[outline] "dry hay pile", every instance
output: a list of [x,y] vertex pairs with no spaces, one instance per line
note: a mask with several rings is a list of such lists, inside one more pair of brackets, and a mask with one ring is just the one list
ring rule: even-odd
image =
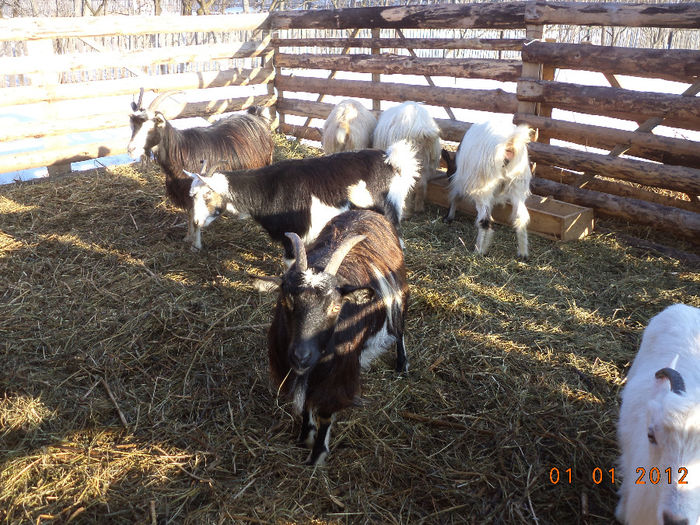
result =
[[[316,470],[300,465],[306,453],[293,445],[298,424],[269,383],[265,339],[274,298],[253,291],[245,272],[276,273],[281,271],[281,252],[254,223],[223,218],[203,232],[204,252],[193,255],[183,242],[185,218],[163,199],[163,179],[157,170],[126,166],[47,182],[0,187],[0,520],[6,523],[533,523],[610,522],[617,498],[609,477],[617,455],[614,430],[620,386],[646,321],[666,305],[680,301],[700,306],[700,277],[683,263],[622,247],[610,235],[596,235],[579,242],[561,244],[531,236],[531,261],[516,263],[513,231],[499,226],[491,255],[482,259],[471,252],[475,231],[468,217],[448,227],[439,220],[443,210],[434,207],[403,225],[412,295],[406,341],[412,368],[407,379],[392,372],[393,355],[384,356],[364,375],[364,406],[342,413],[332,435],[329,464]],[[591,479],[594,468],[602,469],[603,481],[597,485]],[[556,486],[549,481],[554,466],[563,478]],[[572,483],[564,476],[572,468]]]

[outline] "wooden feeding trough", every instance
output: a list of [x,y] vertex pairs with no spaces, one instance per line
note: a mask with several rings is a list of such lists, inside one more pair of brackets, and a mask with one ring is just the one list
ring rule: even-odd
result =
[[[594,227],[594,214],[592,209],[537,195],[532,195],[526,200],[526,205],[530,214],[530,220],[527,231],[547,238],[564,241],[580,239],[592,232]],[[447,177],[442,177],[432,181],[428,184],[427,197],[428,202],[447,208],[449,206]],[[511,206],[507,204],[494,207],[492,214],[494,221],[500,224],[510,224]],[[476,208],[469,199],[464,199],[458,205],[457,210],[464,214],[476,216]]]

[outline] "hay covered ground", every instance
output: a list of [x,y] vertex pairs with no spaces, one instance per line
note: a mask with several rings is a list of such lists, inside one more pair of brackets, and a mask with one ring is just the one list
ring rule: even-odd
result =
[[[364,377],[364,406],[341,414],[332,436],[329,463],[315,470],[300,464],[306,454],[293,443],[299,425],[269,383],[265,340],[274,298],[254,291],[245,272],[274,274],[282,271],[281,252],[254,223],[223,218],[203,232],[204,252],[193,255],[181,240],[185,232],[184,216],[163,199],[163,178],[157,170],[127,166],[39,183],[0,187],[0,521],[7,523],[528,523],[611,523],[616,499],[609,472],[616,460],[615,424],[622,381],[648,318],[675,301],[700,306],[700,275],[686,263],[620,245],[611,234],[563,244],[531,236],[531,260],[525,264],[514,260],[515,238],[510,229],[498,227],[491,255],[484,258],[470,252],[475,234],[471,219],[463,217],[450,228],[440,221],[443,210],[435,207],[403,224],[411,294],[406,342],[412,369],[406,379],[394,375],[391,354],[379,360]],[[296,144],[280,141],[279,156],[313,155]],[[562,475],[556,486],[549,479],[555,466]],[[601,469],[602,483],[591,480],[596,468]]]

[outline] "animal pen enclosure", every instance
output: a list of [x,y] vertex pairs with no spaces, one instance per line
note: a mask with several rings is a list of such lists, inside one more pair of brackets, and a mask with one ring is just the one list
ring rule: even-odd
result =
[[[454,118],[454,108],[515,115],[513,120],[539,129],[539,141],[530,145],[530,157],[537,165],[532,192],[593,208],[599,213],[669,231],[693,240],[700,238],[700,155],[697,141],[652,134],[659,124],[699,132],[699,51],[687,49],[639,49],[542,41],[557,26],[617,26],[689,30],[698,29],[698,4],[619,5],[531,2],[499,3],[279,12],[205,17],[100,17],[88,19],[20,19],[0,21],[1,38],[17,56],[0,58],[5,87],[1,92],[0,102],[4,107],[41,104],[41,117],[30,123],[7,126],[0,135],[3,142],[43,138],[44,149],[0,156],[0,172],[63,164],[125,152],[127,135],[75,146],[65,141],[66,134],[124,126],[126,98],[142,88],[156,92],[171,90],[200,90],[202,102],[170,104],[165,113],[169,118],[208,117],[258,104],[276,108],[282,132],[319,141],[320,132],[311,119],[325,119],[333,105],[321,101],[325,95],[369,99],[373,109],[380,112],[382,102],[418,101],[444,108],[446,119],[438,120],[444,140],[458,142],[470,123]],[[559,68],[601,72],[611,84],[609,88],[554,81],[554,71]],[[552,118],[552,109],[637,122],[636,131],[623,130],[618,120],[607,126],[579,123]],[[432,77],[517,83],[516,91],[437,86]],[[640,91],[635,84],[646,77],[690,84],[680,95]],[[251,96],[216,98],[216,87],[267,85],[267,92]],[[463,38],[464,31],[479,29],[508,32],[508,38]],[[410,37],[411,30],[451,32],[453,37]],[[73,78],[111,78],[107,80],[58,83],[69,72]],[[338,71],[367,76],[364,80],[337,79]],[[307,117],[302,126],[285,122],[288,114]],[[425,80],[423,87],[395,79],[396,75]],[[58,54],[54,50],[81,48],[90,52]],[[226,43],[196,44],[209,35]],[[327,78],[314,78],[309,71],[331,71]],[[622,82],[636,89],[620,88],[619,75],[635,77]],[[554,138],[580,147],[550,145]],[[319,94],[315,101],[298,94]],[[472,58],[474,49],[486,58]],[[603,152],[581,151],[580,146]]]
[[[528,264],[512,260],[512,239],[495,244],[491,257],[476,257],[464,246],[476,233],[468,220],[459,229],[442,224],[434,207],[402,225],[411,294],[406,335],[411,370],[407,378],[395,377],[387,356],[364,374],[362,405],[341,415],[335,429],[329,466],[314,470],[299,465],[305,454],[294,446],[295,421],[269,384],[265,334],[275,299],[255,293],[246,273],[279,274],[281,252],[254,225],[223,217],[206,232],[207,251],[194,257],[182,243],[182,216],[164,200],[162,174],[154,167],[121,166],[89,174],[0,187],[0,518],[7,523],[611,523],[616,501],[616,398],[646,321],[670,302],[700,305],[700,276],[682,262],[632,250],[601,234],[566,244],[535,237]],[[662,119],[681,129],[698,130],[698,50],[644,50],[540,41],[557,24],[658,26],[694,30],[700,26],[699,4],[650,5],[505,2],[277,13],[241,16],[0,20],[0,36],[23,56],[0,58],[3,107],[36,105],[47,118],[2,128],[3,141],[42,139],[44,149],[0,156],[0,171],[67,163],[125,151],[128,104],[141,87],[151,91],[185,90],[194,100],[173,99],[163,110],[169,118],[217,115],[259,103],[275,108],[282,132],[318,140],[318,123],[332,107],[320,95],[361,97],[376,108],[411,98],[451,113],[474,109],[511,115],[540,129],[540,141],[530,146],[537,168],[533,191],[595,208],[597,212],[667,230],[695,241],[698,231],[697,142],[553,118],[550,107],[637,121],[647,130]],[[558,83],[552,68],[600,69],[615,83],[617,74],[654,75],[688,83],[684,96]],[[75,146],[61,140],[73,133],[120,127],[119,136]],[[510,89],[444,85],[442,78],[460,76],[509,83]],[[470,123],[452,117],[439,120],[445,141],[457,142]],[[278,157],[309,156],[312,151],[279,137]],[[607,155],[545,142],[554,138],[611,152]],[[86,75],[81,82],[55,83],[67,71]],[[196,43],[234,31],[221,45]],[[109,50],[130,37],[131,52]],[[470,37],[468,31],[481,26],[494,33]],[[411,83],[388,76],[412,73]],[[74,54],[57,55],[59,41]]]

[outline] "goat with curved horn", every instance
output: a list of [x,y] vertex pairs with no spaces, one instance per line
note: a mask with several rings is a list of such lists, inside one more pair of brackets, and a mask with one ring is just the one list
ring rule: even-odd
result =
[[306,250],[304,244],[301,239],[296,233],[292,232],[288,232],[284,234],[289,238],[292,243],[294,254],[296,261],[297,269],[301,272],[305,272],[308,268]]
[[324,270],[324,272],[335,276],[339,268],[345,258],[355,245],[367,238],[365,235],[357,235],[344,240],[340,246],[334,251]]
[[[296,264],[289,267],[280,280],[267,279],[265,285],[277,289],[279,294],[268,336],[268,351],[271,375],[281,393],[293,400],[295,410],[303,416],[299,442],[311,449],[306,464],[321,465],[327,456],[330,431],[336,412],[355,405],[360,394],[360,371],[376,357],[396,343],[396,372],[406,372],[407,364],[403,335],[408,296],[408,287],[402,252],[397,231],[389,220],[379,213],[367,210],[351,210],[336,216],[327,223],[313,243],[306,250],[299,234],[286,233],[293,246]],[[353,257],[346,257],[354,247]]]
[[686,390],[684,381],[680,373],[672,368],[667,367],[659,370],[654,374],[657,379],[668,379],[670,384],[671,391],[679,395],[683,394]]

